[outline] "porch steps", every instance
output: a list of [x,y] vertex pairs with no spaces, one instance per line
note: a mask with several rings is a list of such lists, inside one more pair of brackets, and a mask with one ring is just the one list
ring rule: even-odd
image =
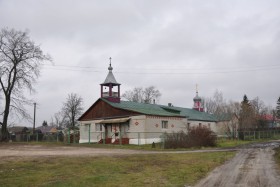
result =
[[[121,144],[129,144],[129,138],[122,138],[121,140]],[[116,139],[114,143],[113,141],[113,144],[120,144],[120,139]]]
[[[112,138],[106,138],[105,141],[105,144],[111,144],[112,140]],[[100,139],[98,143],[101,144],[103,144],[104,143],[104,139]]]
[[[112,138],[106,138],[105,140],[105,144],[116,144],[120,144],[120,139],[117,139],[112,143]],[[129,138],[122,138],[121,140],[121,144],[129,144]],[[99,144],[103,144],[104,139],[100,139],[98,143]]]

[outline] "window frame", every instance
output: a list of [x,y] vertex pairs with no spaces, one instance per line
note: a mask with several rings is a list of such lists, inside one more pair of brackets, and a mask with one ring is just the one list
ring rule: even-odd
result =
[[168,121],[164,120],[163,121],[162,119],[161,124],[162,129],[168,129]]

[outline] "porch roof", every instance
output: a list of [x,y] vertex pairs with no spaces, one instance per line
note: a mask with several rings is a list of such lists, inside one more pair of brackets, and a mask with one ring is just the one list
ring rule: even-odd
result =
[[118,118],[116,119],[108,119],[99,121],[99,123],[104,123],[102,124],[111,123],[122,123],[126,122],[130,120],[130,118]]

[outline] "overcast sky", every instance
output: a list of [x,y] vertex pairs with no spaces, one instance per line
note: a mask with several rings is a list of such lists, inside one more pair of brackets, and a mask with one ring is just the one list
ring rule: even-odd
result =
[[[217,88],[221,92],[226,100],[241,101],[245,93],[250,100],[258,96],[267,105],[275,106],[277,100],[280,95],[280,1],[276,0],[186,0],[177,1],[163,0],[81,0],[0,0],[0,28],[6,27],[21,30],[29,30],[31,39],[53,57],[53,64],[48,62],[43,66],[40,78],[35,86],[37,93],[28,96],[38,103],[36,126],[40,126],[44,120],[50,121],[52,115],[60,110],[69,93],[76,93],[83,98],[85,111],[100,97],[100,85],[105,79],[108,72],[109,57],[112,57],[113,72],[117,81],[121,84],[121,93],[136,87],[147,87],[153,85],[162,93],[160,104],[172,103],[176,106],[192,108],[196,85],[199,85],[199,95],[203,97],[211,97]],[[32,126],[31,122],[22,121],[20,125]],[[28,111],[33,115],[33,106],[27,106]]]

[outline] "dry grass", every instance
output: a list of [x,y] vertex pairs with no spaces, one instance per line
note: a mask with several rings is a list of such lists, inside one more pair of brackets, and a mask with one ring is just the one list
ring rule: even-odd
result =
[[25,159],[2,160],[0,163],[0,186],[65,186],[69,187],[74,186],[176,186],[193,185],[215,167],[222,164],[228,159],[234,156],[234,152],[218,152],[216,153],[200,153],[178,154],[164,154],[144,155],[101,157],[78,157],[73,158],[67,157],[52,157]]

